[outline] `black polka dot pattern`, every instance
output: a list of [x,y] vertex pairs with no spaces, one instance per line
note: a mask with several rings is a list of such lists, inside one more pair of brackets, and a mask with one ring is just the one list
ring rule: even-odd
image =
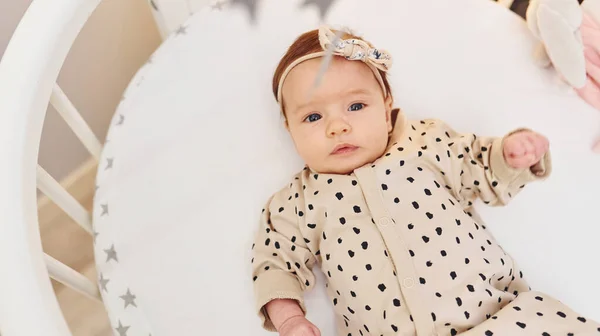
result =
[[565,325],[573,327],[572,332],[576,335],[588,330],[598,333],[599,325],[544,294],[532,292],[516,262],[496,242],[472,208],[477,196],[489,205],[502,205],[513,199],[530,180],[504,181],[494,173],[498,167],[492,157],[498,153],[495,139],[458,134],[437,120],[409,122],[402,137],[392,138],[392,143],[381,158],[346,175],[321,174],[305,168],[293,181],[274,195],[261,214],[261,226],[252,250],[252,279],[264,302],[277,297],[277,293],[298,287],[303,291],[316,285],[312,266],[319,264],[325,275],[327,290],[335,312],[341,319],[338,335],[405,335],[436,332],[440,335],[458,335],[470,329],[474,335],[553,335]]

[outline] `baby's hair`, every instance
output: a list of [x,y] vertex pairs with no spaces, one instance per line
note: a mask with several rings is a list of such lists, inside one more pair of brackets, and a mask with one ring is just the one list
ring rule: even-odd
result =
[[[279,63],[274,74],[272,85],[272,89],[276,100],[277,100],[279,83],[282,76],[287,67],[296,60],[304,56],[317,52],[324,51],[319,41],[319,31],[315,29],[300,35],[288,49],[286,53],[282,58]],[[384,85],[388,93],[391,95],[391,90],[386,73],[380,70],[378,70],[383,80]],[[367,41],[345,30],[340,38],[345,39],[351,39],[353,38],[360,39],[366,42],[372,47],[372,45]]]

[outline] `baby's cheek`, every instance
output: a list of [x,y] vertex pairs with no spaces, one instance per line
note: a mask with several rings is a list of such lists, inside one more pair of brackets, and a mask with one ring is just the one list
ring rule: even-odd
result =
[[315,155],[315,151],[316,151],[314,146],[311,146],[310,142],[305,140],[298,141],[296,146],[299,154],[305,161],[311,161],[312,159]]
[[372,143],[376,144],[377,149],[383,151],[387,148],[389,137],[389,131],[388,126],[387,124],[383,124],[378,126],[375,133],[374,131],[372,134]]
[[315,137],[307,137],[298,141],[296,146],[299,154],[306,163],[313,166],[321,164],[327,155],[329,154],[325,140],[319,139],[315,139]]

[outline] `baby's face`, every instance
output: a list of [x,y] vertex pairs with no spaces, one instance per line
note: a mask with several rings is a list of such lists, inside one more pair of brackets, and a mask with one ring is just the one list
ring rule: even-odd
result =
[[391,97],[384,99],[383,92],[374,75],[367,65],[359,61],[349,61],[336,56],[329,67],[318,88],[314,89],[315,78],[320,69],[322,58],[317,58],[306,61],[295,67],[288,76],[282,89],[282,93],[289,131],[299,154],[312,170],[321,173],[347,174],[358,168],[379,158],[386,150],[388,139],[388,134],[392,129],[391,117],[392,103]]

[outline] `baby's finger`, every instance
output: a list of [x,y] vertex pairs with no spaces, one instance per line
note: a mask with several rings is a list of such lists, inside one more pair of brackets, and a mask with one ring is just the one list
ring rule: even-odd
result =
[[533,152],[532,152],[535,156],[536,157],[541,157],[541,156],[543,152],[543,142],[541,138],[536,134],[535,133],[531,133],[527,135],[528,142],[529,141],[533,146]]
[[534,163],[535,158],[533,154],[529,154],[522,156],[513,158],[509,160],[509,165],[513,167],[518,169],[531,167],[530,166]]
[[522,144],[522,142],[517,139],[512,138],[514,139],[508,139],[510,140],[505,143],[505,153],[510,157],[516,157],[521,156],[525,154],[525,149]]
[[533,139],[533,136],[528,134],[522,140],[523,146],[525,149],[526,155],[531,154],[535,155],[536,151],[535,143]]
[[540,148],[539,157],[542,157],[549,149],[549,142],[547,138],[543,136],[538,134],[537,137]]

